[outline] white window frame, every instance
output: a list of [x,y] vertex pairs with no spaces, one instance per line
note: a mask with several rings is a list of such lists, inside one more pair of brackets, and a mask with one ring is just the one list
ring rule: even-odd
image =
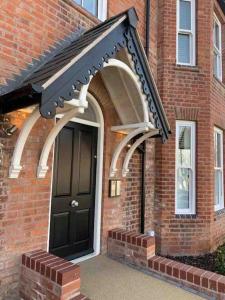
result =
[[[217,78],[222,81],[222,34],[221,23],[215,13],[214,14],[213,31],[213,46],[214,44],[213,51],[213,72],[216,77]],[[215,28],[215,24],[217,24],[219,28],[219,48],[217,48],[215,40],[214,30]],[[214,54],[218,55],[217,56],[217,69],[219,72],[219,74],[215,74],[214,69]]]
[[[221,150],[220,148],[221,154],[221,167],[216,167],[216,163],[215,158],[214,159],[214,177],[215,175],[215,171],[217,170],[221,170],[222,176],[222,183],[221,181],[222,189],[222,194],[218,205],[215,204],[215,179],[214,182],[214,205],[215,211],[216,211],[220,210],[224,208],[224,174],[223,167],[224,169],[223,156],[223,131],[217,127],[214,127],[214,151],[216,150],[215,147],[216,144],[217,146],[217,134],[221,135],[221,142],[222,140],[221,146]],[[214,152],[214,157],[217,157],[216,156],[216,154]]]
[[[192,121],[183,121],[177,120],[176,123],[176,153],[175,184],[175,214],[179,214],[192,215],[196,214],[196,123]],[[178,160],[179,140],[179,128],[185,126],[192,128],[191,129],[191,163],[190,167],[192,171],[191,196],[192,194],[192,196],[190,200],[190,205],[189,209],[179,209],[177,206],[177,193],[178,173],[178,168],[182,166],[180,166]]]
[[[176,61],[178,65],[193,66],[197,65],[196,64],[196,0],[182,0],[191,3],[191,30],[188,30],[180,28],[180,0],[177,0],[177,19],[176,26],[177,24],[176,43]],[[189,63],[179,62],[179,53],[178,40],[179,34],[184,34],[189,36],[190,38],[190,61]]]
[[[107,0],[97,0],[97,16],[96,16],[99,20],[104,21],[107,19]],[[83,6],[83,0],[81,0],[81,5],[79,5],[85,9]],[[80,4],[77,4],[76,0],[73,1],[78,5]]]

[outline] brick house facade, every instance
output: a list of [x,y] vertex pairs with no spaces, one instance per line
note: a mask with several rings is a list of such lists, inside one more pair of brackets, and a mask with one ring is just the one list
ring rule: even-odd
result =
[[[172,132],[167,143],[161,144],[160,139],[150,139],[146,141],[145,160],[145,187],[144,232],[154,231],[156,236],[156,245],[160,253],[172,255],[195,255],[209,252],[225,241],[224,222],[224,210],[214,211],[214,126],[225,129],[223,117],[224,106],[223,101],[225,91],[223,83],[213,75],[213,21],[215,12],[221,23],[223,32],[225,19],[222,1],[196,1],[196,66],[185,66],[176,65],[176,19],[177,11],[176,1],[150,0],[150,44],[148,58]],[[49,218],[52,193],[53,148],[48,161],[49,169],[45,178],[40,180],[36,175],[36,169],[43,145],[49,132],[54,126],[54,121],[41,118],[35,125],[28,137],[22,157],[22,171],[17,179],[8,178],[11,159],[20,130],[31,111],[25,109],[10,113],[10,122],[20,129],[10,137],[1,136],[0,141],[3,145],[3,160],[0,171],[1,175],[0,253],[0,297],[4,297],[8,289],[12,289],[18,285],[20,257],[22,253],[38,249],[48,250],[49,242]],[[0,63],[1,67],[0,82],[2,95],[14,89],[32,70],[36,70],[48,56],[68,44],[68,38],[96,26],[100,21],[73,0],[29,1],[9,1],[5,0],[1,2],[0,23]],[[104,117],[104,141],[101,228],[101,253],[106,252],[106,241],[109,230],[119,227],[137,231],[141,231],[141,216],[143,212],[141,207],[142,189],[142,150],[136,150],[129,165],[130,172],[121,184],[121,197],[109,198],[109,168],[114,149],[123,136],[119,133],[113,133],[110,128],[118,122],[119,117],[101,76],[96,75],[90,84],[90,90],[98,101]],[[194,121],[196,125],[196,209],[194,214],[175,214],[176,120]],[[119,1],[107,0],[107,17],[113,16],[134,6],[139,17],[138,30],[142,44],[146,47],[146,2],[134,0]],[[124,149],[118,163],[121,168],[127,149]],[[221,44],[224,48],[224,39]]]

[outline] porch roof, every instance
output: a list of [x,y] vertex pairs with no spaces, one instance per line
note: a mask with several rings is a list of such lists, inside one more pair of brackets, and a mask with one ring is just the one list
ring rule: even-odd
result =
[[218,0],[219,3],[224,14],[225,14],[225,0]]
[[64,107],[64,101],[70,101],[76,99],[79,92],[83,86],[88,84],[92,77],[106,65],[121,49],[125,48],[131,56],[133,61],[135,72],[139,79],[142,91],[146,98],[148,105],[148,109],[154,120],[155,126],[159,130],[159,134],[164,142],[167,139],[170,132],[170,128],[164,111],[158,91],[136,29],[138,18],[135,9],[132,8],[110,19],[83,33],[80,37],[71,42],[71,44],[63,49],[57,54],[37,70],[31,74],[14,90],[4,95],[0,96],[0,113],[7,113],[36,104],[38,104],[42,117],[50,119],[55,116],[57,107],[61,108]]

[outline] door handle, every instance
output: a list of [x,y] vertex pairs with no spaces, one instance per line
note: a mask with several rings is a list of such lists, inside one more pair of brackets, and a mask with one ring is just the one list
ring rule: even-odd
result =
[[79,206],[79,202],[75,200],[72,200],[70,204],[72,208],[73,207],[78,207]]

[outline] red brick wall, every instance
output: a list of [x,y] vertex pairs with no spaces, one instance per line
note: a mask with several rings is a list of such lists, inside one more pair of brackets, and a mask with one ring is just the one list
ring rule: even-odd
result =
[[7,79],[12,77],[13,74],[17,74],[20,70],[26,68],[27,64],[31,63],[33,58],[37,58],[57,42],[68,36],[74,31],[83,28],[89,28],[95,25],[98,21],[82,9],[79,9],[77,5],[75,5],[73,0],[44,0],[30,1],[16,0],[10,1],[6,0],[2,0],[0,6],[1,7],[0,14],[0,63],[1,67],[0,84],[5,84]]
[[77,299],[83,300],[88,299],[80,294],[80,268],[79,266],[60,258],[50,254],[45,251],[41,250],[36,250],[22,255],[22,260],[20,282],[20,294],[21,298],[25,300],[34,299],[49,299],[62,300]]
[[[139,34],[144,47],[146,46],[145,33],[146,35],[146,6],[145,1],[135,0],[124,0],[120,1],[108,0],[108,11],[109,17],[114,15],[131,7],[135,7],[139,18],[138,29]],[[158,34],[157,36],[158,24],[158,0],[151,0],[150,3],[151,16],[150,17],[150,50],[149,61],[154,73],[156,80],[157,68],[157,42]]]
[[136,151],[133,156],[130,162],[129,167],[130,171],[127,176],[127,178],[123,185],[124,197],[122,205],[123,213],[123,225],[126,230],[134,230],[140,233],[141,227],[140,229],[141,215],[141,179],[142,175],[141,171],[142,161],[141,153]]
[[[119,119],[112,102],[111,102],[107,91],[104,87],[100,76],[96,75],[96,76],[91,83],[90,89],[98,101],[102,109],[105,124],[104,145],[104,158],[103,181],[102,210],[102,225],[101,229],[102,233],[101,240],[101,246],[102,252],[106,251],[108,231],[113,228],[122,227],[128,230],[133,230],[140,231],[140,212],[141,190],[141,160],[140,153],[136,151],[129,165],[131,171],[127,179],[122,178],[120,173],[118,171],[118,179],[121,179],[121,196],[109,198],[109,169],[113,153],[117,144],[121,141],[122,135],[111,131],[111,126],[120,123]],[[118,162],[118,170],[122,170],[122,164],[125,152],[122,154]]]
[[[211,129],[211,142],[212,140],[211,147],[213,152],[214,145],[213,138],[214,130],[214,126],[218,127],[224,131],[225,129],[225,107],[224,102],[225,96],[224,73],[225,75],[224,54],[223,50],[223,82],[221,82],[213,76],[213,61],[211,67],[212,80],[211,81],[211,101],[210,105],[211,111],[211,123],[210,121]],[[212,217],[211,230],[212,234],[211,235],[211,246],[213,250],[219,245],[225,242],[225,210],[219,212],[215,212]],[[224,30],[225,18],[216,2],[215,3],[215,12],[220,21],[222,25],[222,48],[224,49],[225,42],[224,37]],[[214,208],[214,197],[212,200],[212,211]],[[212,169],[213,175],[214,177],[214,169]],[[225,143],[225,137],[224,140]],[[214,159],[213,162],[214,164]]]
[[[1,190],[0,205],[1,209],[0,226],[1,230],[0,241],[0,264],[1,268],[0,277],[0,295],[6,291],[9,284],[12,289],[17,284],[18,278],[18,266],[20,261],[21,255],[24,251],[28,251],[39,248],[47,249],[49,211],[51,179],[50,172],[44,180],[38,180],[36,176],[36,168],[41,148],[48,132],[52,126],[52,121],[40,120],[35,126],[31,132],[27,142],[22,160],[22,165],[24,169],[21,173],[19,179],[8,179],[9,165],[16,139],[19,132],[13,137],[6,139],[0,139],[4,146],[3,151],[3,168],[1,165]],[[12,114],[12,123],[16,125],[19,129],[27,116],[25,113],[20,112]],[[48,165],[51,165],[51,157]]]
[[[124,217],[124,224],[128,230],[134,229],[140,231],[140,208],[141,186],[141,153],[136,152],[130,163],[135,169],[130,176],[128,174],[128,181],[126,187],[129,191],[124,201],[123,208],[125,214]],[[155,215],[157,211],[155,203],[155,142],[150,140],[146,144],[145,178],[146,182],[145,191],[145,231],[150,230],[154,230],[155,226],[154,221],[156,217]],[[108,0],[108,13],[109,17],[127,9],[131,7],[135,7],[139,18],[138,30],[143,46],[146,47],[146,41],[145,37],[146,33],[146,5],[145,1],[131,0],[116,1],[112,0]],[[157,65],[158,51],[157,47],[158,29],[158,0],[150,0],[150,37],[149,62],[156,81],[157,79]],[[131,202],[131,195],[133,199]]]
[[155,256],[155,237],[148,236],[137,232],[120,229],[114,229],[109,231],[108,236],[108,241],[107,254],[113,258],[122,261],[140,268],[144,268],[148,267],[148,260]]
[[[46,179],[37,179],[36,175],[38,162],[43,145],[46,137],[53,124],[53,120],[48,120],[40,119],[32,131],[26,144],[22,159],[23,170],[18,179],[8,179],[8,172],[13,149],[19,132],[12,138],[0,140],[4,145],[4,165],[2,177],[2,205],[1,224],[3,229],[1,233],[1,244],[0,255],[1,275],[0,296],[6,292],[10,288],[16,287],[18,283],[20,257],[22,253],[40,248],[47,251],[49,223],[49,209],[51,194],[51,173],[52,157],[50,157],[48,164],[50,168]],[[120,226],[129,228],[134,215],[135,220],[132,224],[132,228],[139,229],[140,206],[138,202],[140,201],[140,162],[138,152],[133,159],[131,164],[134,169],[130,177],[134,185],[128,186],[127,180],[123,180],[121,197],[109,198],[109,168],[113,152],[116,146],[120,141],[122,136],[111,131],[111,126],[119,123],[118,116],[100,77],[96,75],[91,84],[90,88],[102,108],[105,122],[104,166],[103,175],[102,223],[101,247],[103,253],[106,251],[107,234],[110,229]],[[11,114],[11,122],[20,128],[28,114],[21,112]],[[126,215],[126,205],[130,210],[130,216]],[[119,162],[119,170],[122,166],[121,159]]]
[[[197,18],[197,67],[176,67],[176,2],[172,0],[167,1],[159,0],[159,21],[158,60],[158,84],[159,90],[168,119],[171,127],[172,133],[167,144],[163,145],[158,143],[156,152],[157,172],[156,200],[159,204],[156,224],[159,246],[161,243],[161,252],[164,254],[171,254],[175,255],[204,253],[211,249],[210,227],[213,213],[212,209],[213,189],[214,180],[212,176],[213,159],[212,144],[209,140],[212,135],[210,121],[210,89],[212,53],[211,48],[207,46],[212,44],[212,23],[213,7],[211,1],[198,1]],[[175,120],[183,118],[183,114],[176,114],[175,109],[182,108],[186,115],[189,115],[188,120],[195,119],[197,127],[196,179],[197,205],[197,215],[193,219],[189,219],[175,216]],[[190,108],[195,110],[194,116],[193,116]]]
[[[145,229],[155,229],[157,234],[157,243],[163,254],[194,254],[207,252],[223,241],[224,233],[224,215],[217,216],[214,212],[213,133],[213,125],[225,128],[223,119],[224,105],[224,86],[212,77],[212,27],[213,5],[211,0],[198,1],[197,68],[176,68],[176,5],[174,0],[151,0],[150,37],[150,54],[149,59],[172,130],[172,134],[167,144],[162,146],[160,141],[155,142],[150,140],[147,144],[146,161],[146,208]],[[6,286],[16,284],[18,276],[18,258],[21,253],[36,248],[47,248],[47,234],[48,210],[50,195],[50,171],[46,180],[38,181],[36,177],[37,162],[44,139],[43,132],[47,133],[52,125],[51,121],[42,120],[35,127],[31,134],[23,156],[24,169],[19,180],[7,180],[9,163],[16,137],[2,140],[4,147],[4,169],[0,170],[1,190],[1,214],[0,265],[1,275],[0,296]],[[33,58],[37,58],[58,41],[80,28],[88,28],[99,22],[70,0],[3,1],[0,6],[0,61],[1,67],[0,84],[5,84],[6,80],[27,66]],[[140,226],[140,153],[136,152],[131,162],[133,170],[127,181],[122,183],[122,196],[117,198],[108,198],[109,170],[110,159],[116,143],[120,141],[120,135],[111,132],[110,126],[116,124],[118,117],[100,80],[96,79],[92,85],[93,92],[102,107],[105,121],[105,138],[102,227],[102,250],[105,251],[108,230],[118,227],[137,230]],[[175,120],[182,117],[179,108],[191,119],[196,120],[197,128],[197,216],[192,219],[175,217],[175,199],[174,195],[175,179]],[[138,27],[141,38],[145,47],[145,1],[130,0],[118,1],[108,0],[108,13],[110,17],[132,6],[136,8],[140,19]],[[22,113],[12,114],[13,121],[20,127],[26,116]],[[190,109],[194,109],[194,113]]]
[[[18,273],[19,259],[21,253],[38,248],[47,249],[48,235],[48,226],[51,178],[51,172],[49,172],[46,179],[42,180],[37,180],[36,175],[36,168],[41,149],[46,136],[52,125],[52,121],[47,121],[42,119],[35,126],[30,135],[24,151],[22,162],[24,169],[21,173],[20,178],[15,180],[8,178],[9,162],[11,158],[14,145],[18,134],[11,138],[0,140],[4,145],[4,165],[0,172],[0,179],[1,183],[0,194],[0,206],[1,210],[0,221],[0,297],[7,292],[9,286],[12,290],[18,283]],[[2,0],[0,6],[0,63],[1,67],[0,84],[6,84],[6,80],[13,77],[14,74],[18,74],[21,69],[26,69],[28,64],[32,62],[33,59],[38,58],[47,50],[57,42],[69,35],[74,31],[84,27],[89,28],[98,23],[98,20],[92,17],[77,6],[72,0],[49,1],[45,0],[31,1],[23,1],[21,0],[7,1]],[[12,122],[20,128],[27,114],[19,113],[12,114]],[[51,166],[51,160],[48,165]]]

